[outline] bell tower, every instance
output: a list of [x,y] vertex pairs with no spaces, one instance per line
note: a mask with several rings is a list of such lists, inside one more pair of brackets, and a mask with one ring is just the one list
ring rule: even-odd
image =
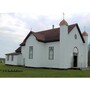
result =
[[85,63],[84,67],[88,67],[88,34],[85,30],[82,34],[83,36],[85,41],[83,49],[84,49],[84,55],[85,55],[84,59]]

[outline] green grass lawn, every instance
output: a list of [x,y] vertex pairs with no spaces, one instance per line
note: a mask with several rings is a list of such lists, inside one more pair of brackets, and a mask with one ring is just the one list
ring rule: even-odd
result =
[[90,77],[90,70],[82,70],[84,71],[80,70],[60,70],[46,69],[39,69],[29,68],[14,66],[8,66],[1,63],[0,64],[0,77],[50,77],[48,78],[52,77],[56,77],[54,78],[59,77]]

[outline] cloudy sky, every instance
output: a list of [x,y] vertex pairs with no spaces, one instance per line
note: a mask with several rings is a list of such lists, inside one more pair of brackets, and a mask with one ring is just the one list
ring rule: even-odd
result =
[[64,12],[65,14],[65,18],[68,23],[69,24],[78,23],[80,28],[82,32],[84,31],[84,27],[85,27],[85,31],[87,31],[89,35],[89,43],[90,41],[90,10],[89,0],[0,0],[0,57],[5,57],[5,55],[3,54],[13,52],[15,49],[19,47],[19,45],[30,31],[31,30],[37,32],[35,31],[39,31],[51,28],[54,23],[55,27],[59,27],[59,23],[62,19],[63,17],[62,13]]

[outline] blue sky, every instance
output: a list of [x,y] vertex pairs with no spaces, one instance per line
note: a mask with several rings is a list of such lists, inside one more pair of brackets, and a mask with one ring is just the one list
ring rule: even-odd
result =
[[82,32],[84,31],[84,27],[85,27],[85,31],[87,31],[89,35],[89,42],[90,40],[90,12],[89,7],[90,9],[89,0],[1,0],[0,3],[0,57],[5,57],[6,52],[7,53],[14,52],[15,49],[19,47],[19,45],[30,31],[31,30],[37,32],[35,31],[39,31],[51,28],[54,23],[55,27],[59,27],[59,23],[62,19],[63,17],[62,13],[64,12],[65,14],[65,18],[68,23],[69,24],[78,23],[79,26]]

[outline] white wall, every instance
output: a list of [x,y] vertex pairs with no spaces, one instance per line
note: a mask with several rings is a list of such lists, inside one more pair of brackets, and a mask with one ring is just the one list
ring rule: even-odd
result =
[[18,54],[20,55],[13,55],[13,60],[13,62],[11,57],[12,55],[9,55],[9,60],[7,60],[7,56],[6,54],[5,64],[14,65],[23,65],[22,62],[22,54]]
[[16,65],[17,65],[17,55],[13,55],[13,62],[11,59],[11,55],[9,55],[9,60],[7,60],[7,54],[6,57],[5,64]]
[[[68,59],[70,63],[71,61],[71,64],[67,62],[68,64],[68,66],[69,64],[71,68],[73,65],[73,51],[74,47],[77,47],[79,51],[78,56],[78,67],[85,67],[83,65],[85,60],[84,59],[84,52],[83,54],[84,49],[83,46],[84,48],[84,43],[83,43],[80,35],[76,27],[74,27],[74,31],[73,29],[69,34],[69,37],[67,41],[67,52],[69,59]],[[77,39],[74,38],[75,33],[77,35]]]
[[71,62],[68,62],[69,56],[68,58],[69,54],[68,56],[68,49],[67,51],[68,47],[68,42],[69,44],[68,37],[69,37],[68,32],[68,26],[66,25],[61,25],[60,28],[60,55],[59,68],[69,68],[70,67],[69,64]]
[[[45,67],[56,68],[60,67],[59,66],[60,56],[59,58],[60,54],[60,51],[59,46],[60,48],[60,43],[58,42],[50,42],[52,43],[47,43],[45,46],[45,51],[44,49],[45,53],[44,52],[45,56],[45,60],[44,58],[45,62]],[[54,60],[49,60],[49,47],[54,47]]]
[[16,56],[17,58],[17,65],[21,65],[22,66],[23,65],[22,54],[20,54]]
[[[38,42],[34,36],[32,34],[28,39],[26,43],[26,45],[23,49],[22,52],[23,54],[24,52],[24,56],[22,53],[23,56],[24,59],[25,57],[25,66],[38,67],[51,67],[58,68],[59,64],[59,51],[58,47],[60,46],[59,43],[60,42],[56,42],[46,43]],[[49,48],[50,46],[54,46],[54,60],[49,60]],[[33,46],[33,59],[29,59],[29,46]]]
[[[78,67],[85,67],[84,51],[84,44],[78,31],[76,27],[74,27],[72,31],[68,34],[69,33],[65,33],[65,35],[62,35],[62,39],[60,39],[60,42],[57,42],[43,43],[36,40],[35,36],[32,35],[27,39],[26,44],[25,46],[22,46],[22,58],[25,59],[25,66],[32,67],[43,67],[58,68],[69,68],[73,67],[73,51],[74,47],[77,47],[79,51],[78,56]],[[50,46],[54,46],[54,60],[49,60],[49,48]],[[33,59],[29,59],[29,46],[33,46]],[[77,39],[74,38],[75,33],[77,35]]]
[[84,55],[83,59],[84,65],[83,63],[83,67],[88,67],[88,36],[84,36],[85,42],[85,44],[83,46],[84,50],[83,55]]
[[26,54],[27,50],[26,52],[26,46],[22,46],[21,48],[22,56],[22,61],[21,59],[22,65],[25,65],[25,63],[27,52]]

